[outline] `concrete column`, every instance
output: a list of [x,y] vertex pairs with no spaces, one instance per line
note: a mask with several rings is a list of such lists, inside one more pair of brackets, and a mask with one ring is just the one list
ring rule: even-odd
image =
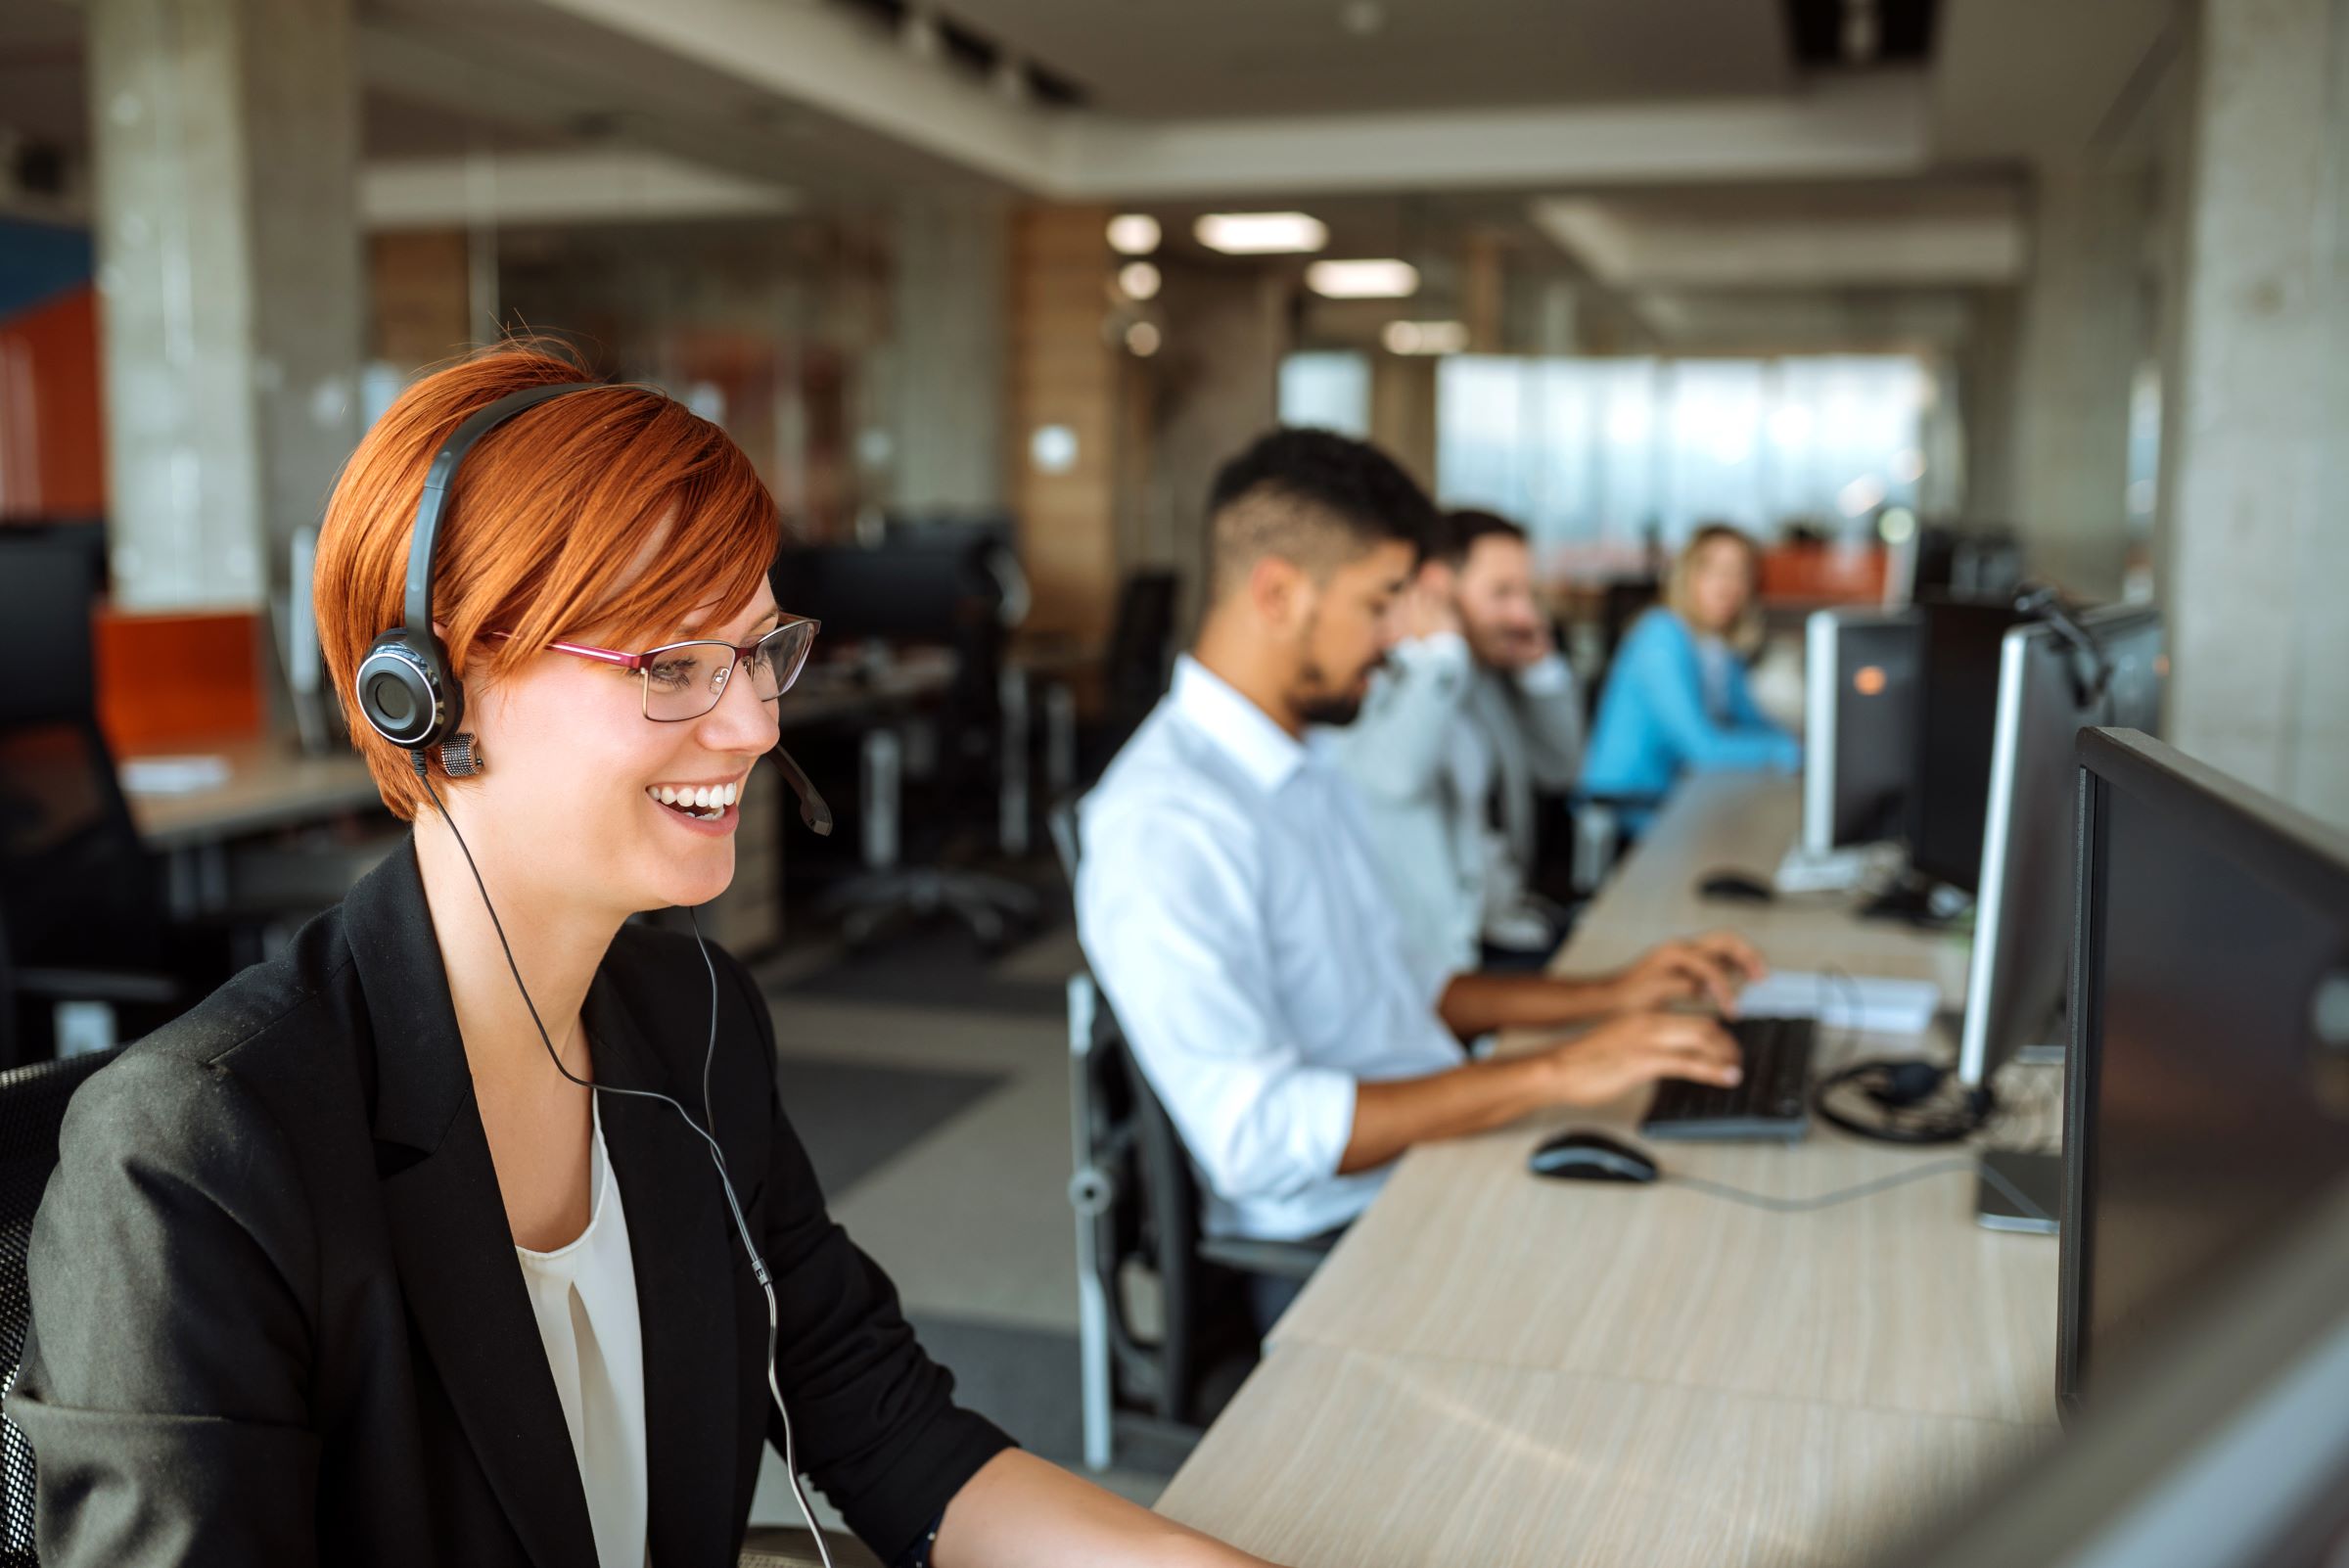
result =
[[2012,411],[2013,515],[2032,575],[2093,601],[2118,598],[2128,541],[2127,466],[2131,385],[2145,337],[2142,269],[2148,193],[2145,178],[2080,167],[2048,166],[2035,179],[2031,269],[2021,294],[2019,355]]
[[351,0],[90,0],[86,7],[113,548],[118,604],[127,609],[252,608],[286,581],[288,542],[297,530],[316,523],[338,469],[354,443],[364,299],[355,201],[358,126]]
[[1968,336],[1957,354],[1954,372],[1964,449],[1963,519],[1973,525],[2012,525],[2016,514],[2015,406],[2018,402],[2020,305],[2016,290],[1985,290],[1975,303]]
[[1180,265],[1166,263],[1167,346],[1159,357],[1153,477],[1161,512],[1172,521],[1173,565],[1183,574],[1179,623],[1187,633],[1200,615],[1207,551],[1207,502],[1216,473],[1226,461],[1278,423],[1278,365],[1290,346],[1289,286],[1273,267]]
[[2174,666],[2169,731],[2183,749],[2334,821],[2349,823],[2349,525],[2343,511],[2349,484],[2349,0],[2204,0],[2196,38],[2181,62],[2189,78],[2173,177],[2180,180],[2175,284],[2165,347],[2162,498],[2156,532],[2157,591],[2169,614]]
[[984,510],[1003,505],[1006,425],[1009,218],[1002,200],[983,195],[908,198],[897,213],[894,325],[891,364],[896,507],[912,512]]

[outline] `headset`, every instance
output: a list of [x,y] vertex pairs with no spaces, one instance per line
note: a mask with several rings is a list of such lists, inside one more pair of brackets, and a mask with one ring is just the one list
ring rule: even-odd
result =
[[[435,549],[450,485],[466,454],[488,432],[553,397],[605,389],[610,383],[580,382],[543,385],[505,395],[468,416],[442,445],[428,470],[417,512],[405,583],[403,623],[378,636],[360,663],[355,675],[356,705],[376,733],[408,751],[413,768],[458,844],[496,932],[515,984],[557,1072],[595,1093],[643,1098],[668,1105],[710,1150],[735,1228],[765,1301],[767,1315],[767,1386],[781,1424],[787,1479],[825,1568],[834,1568],[825,1540],[801,1488],[790,1417],[780,1393],[776,1365],[778,1312],[771,1276],[752,1236],[714,1129],[709,1084],[715,1049],[719,988],[714,966],[692,909],[687,911],[711,983],[711,1014],[703,1076],[704,1117],[698,1124],[679,1101],[659,1092],[613,1087],[579,1079],[565,1067],[527,989],[481,872],[430,776],[428,752],[438,746],[444,769],[453,779],[481,775],[486,763],[474,735],[462,729],[465,696],[432,622],[432,577]],[[802,818],[812,831],[830,834],[832,813],[804,772],[778,745],[772,754],[799,800]]]

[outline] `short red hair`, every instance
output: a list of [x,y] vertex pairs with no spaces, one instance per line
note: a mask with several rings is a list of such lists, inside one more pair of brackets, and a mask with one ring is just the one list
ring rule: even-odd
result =
[[[513,672],[551,641],[575,639],[592,626],[629,646],[667,640],[714,605],[724,615],[746,603],[773,562],[781,539],[776,506],[746,456],[719,428],[654,389],[615,385],[538,405],[487,435],[470,451],[450,491],[436,548],[434,607],[454,671],[475,685]],[[403,392],[354,449],[328,504],[316,555],[313,596],[321,647],[348,728],[391,811],[410,820],[428,800],[406,752],[378,736],[354,710],[354,670],[374,639],[402,623],[404,581],[419,496],[433,457],[466,417],[510,392],[551,383],[595,384],[582,367],[535,344],[505,345],[421,378]],[[634,581],[625,578],[666,518],[674,530]],[[511,641],[483,641],[489,631],[511,632]]]

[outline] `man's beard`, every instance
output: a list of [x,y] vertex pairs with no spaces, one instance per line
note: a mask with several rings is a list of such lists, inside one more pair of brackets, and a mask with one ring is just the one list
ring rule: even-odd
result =
[[1297,714],[1305,724],[1319,726],[1349,726],[1359,715],[1363,705],[1361,698],[1341,694],[1327,694],[1300,698],[1295,704]]
[[[1290,706],[1305,724],[1342,727],[1355,721],[1363,706],[1364,695],[1352,691],[1334,689],[1320,666],[1309,659],[1291,695]],[[1386,663],[1382,657],[1363,672],[1365,678]]]

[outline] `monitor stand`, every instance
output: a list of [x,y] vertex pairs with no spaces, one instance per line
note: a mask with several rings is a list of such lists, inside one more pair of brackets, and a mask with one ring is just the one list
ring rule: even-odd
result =
[[[1993,1180],[1990,1175],[1977,1176],[1977,1222],[1990,1229],[2039,1234],[2055,1234],[2063,1208],[2064,1163],[2062,1155],[2001,1150],[1983,1150],[1978,1163],[1983,1173],[1994,1173],[2002,1180]],[[2026,1201],[2018,1205],[2016,1194]]]
[[1862,919],[1895,920],[1925,929],[1944,929],[1970,907],[1971,899],[1959,890],[1911,871],[1857,910]]

